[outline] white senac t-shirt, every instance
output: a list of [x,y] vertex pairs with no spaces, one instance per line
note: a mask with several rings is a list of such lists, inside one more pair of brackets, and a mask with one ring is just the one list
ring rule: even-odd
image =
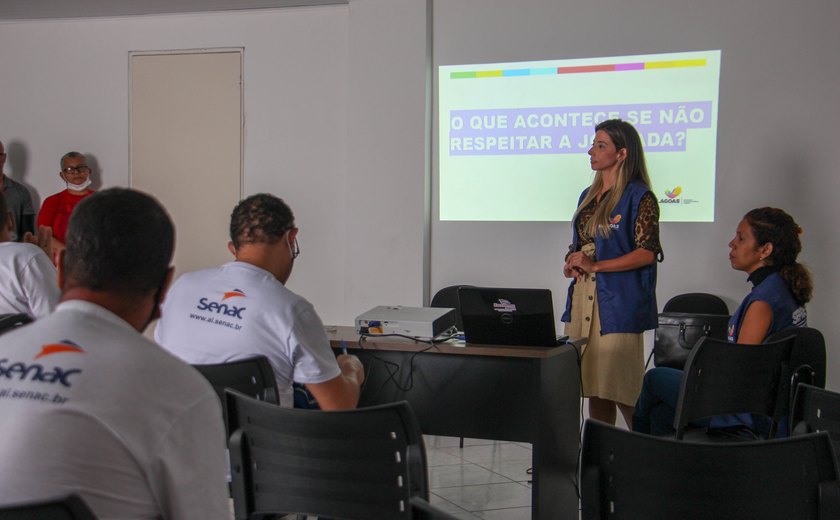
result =
[[338,377],[341,373],[320,319],[310,303],[284,286],[270,273],[254,265],[242,262],[232,262],[217,268],[184,274],[175,283],[166,297],[155,335],[156,340],[166,349],[191,364],[221,363],[264,354],[271,361],[280,394],[281,406],[292,406],[291,383],[321,383]]
[[27,243],[4,242],[0,244],[0,314],[13,314],[24,313],[34,318],[41,318],[51,313],[59,301],[60,295],[57,280],[57,272],[48,256],[37,246]]
[[0,415],[5,418],[0,424],[0,503],[23,502],[78,492],[99,518],[196,520],[229,518],[224,429],[220,403],[210,384],[191,367],[142,336],[126,322],[104,308],[85,301],[75,300],[61,303],[52,315],[0,336]]

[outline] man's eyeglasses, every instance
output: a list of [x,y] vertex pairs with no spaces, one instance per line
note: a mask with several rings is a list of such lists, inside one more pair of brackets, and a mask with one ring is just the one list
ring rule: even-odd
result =
[[292,255],[292,259],[296,259],[298,257],[300,253],[300,249],[297,238],[294,239],[293,243],[289,243],[288,233],[286,236],[287,245],[289,246]]
[[79,166],[63,168],[61,171],[66,174],[77,173],[85,174],[90,173],[90,168],[85,165],[79,165]]

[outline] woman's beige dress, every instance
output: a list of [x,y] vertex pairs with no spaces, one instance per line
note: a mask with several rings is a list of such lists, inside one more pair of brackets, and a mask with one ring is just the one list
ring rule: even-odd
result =
[[[571,321],[566,325],[564,333],[573,337],[588,337],[588,342],[582,353],[582,376],[584,397],[597,397],[634,407],[640,392],[644,372],[643,333],[614,333],[601,335],[596,290],[597,274],[587,274],[582,281],[575,284],[572,301],[571,314]],[[595,249],[593,244],[587,244],[582,250],[591,256]]]

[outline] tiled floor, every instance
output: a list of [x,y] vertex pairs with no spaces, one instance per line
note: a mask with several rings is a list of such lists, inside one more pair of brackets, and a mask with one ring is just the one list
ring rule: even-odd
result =
[[461,519],[509,520],[526,520],[531,518],[531,501],[530,476],[527,472],[531,465],[531,444],[471,439],[465,439],[464,448],[459,448],[459,439],[453,437],[425,436],[431,493],[430,498],[433,504]]

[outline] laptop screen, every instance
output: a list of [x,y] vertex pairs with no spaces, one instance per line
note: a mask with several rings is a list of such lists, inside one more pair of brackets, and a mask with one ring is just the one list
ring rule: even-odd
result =
[[534,346],[555,346],[557,342],[551,291],[546,289],[460,287],[458,293],[466,343]]

